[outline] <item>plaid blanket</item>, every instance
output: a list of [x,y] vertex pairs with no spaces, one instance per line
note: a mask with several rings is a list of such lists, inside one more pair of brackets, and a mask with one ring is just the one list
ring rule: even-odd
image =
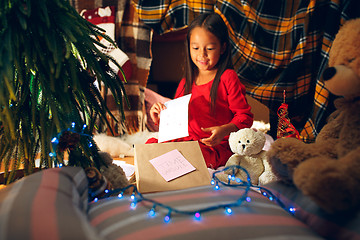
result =
[[[124,105],[125,121],[121,121],[121,114],[110,93],[106,97],[107,105],[118,121],[114,121],[112,118],[108,117],[113,133],[117,136],[127,133],[131,134],[145,129],[146,119],[144,93],[151,64],[152,59],[150,46],[151,48],[152,33],[151,28],[140,21],[134,8],[130,3],[130,0],[71,0],[71,5],[80,13],[83,9],[90,10],[100,7],[115,6],[116,11],[115,26],[115,40],[121,50],[127,54],[130,59],[132,67],[132,74],[126,85],[125,88],[130,104],[130,109]],[[107,129],[107,134],[111,134],[110,129]]]
[[333,96],[325,88],[321,80],[323,71],[327,65],[329,50],[336,33],[345,20],[360,16],[360,4],[358,0],[304,0],[282,1],[251,0],[218,0],[206,1],[196,0],[192,1],[180,0],[175,1],[167,0],[153,1],[133,0],[140,19],[160,34],[185,28],[191,21],[195,17],[201,13],[214,11],[220,14],[227,24],[230,35],[232,47],[232,59],[236,70],[246,87],[248,94],[268,106],[270,110],[271,135],[276,136],[277,119],[277,110],[284,100],[283,94],[285,90],[285,100],[289,107],[289,116],[293,125],[299,130],[302,140],[306,142],[312,142],[326,121],[327,116],[333,111]]

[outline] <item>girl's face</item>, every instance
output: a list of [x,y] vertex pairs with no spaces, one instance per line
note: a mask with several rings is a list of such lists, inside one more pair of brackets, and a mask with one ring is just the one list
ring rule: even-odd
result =
[[205,29],[201,27],[196,27],[191,31],[190,38],[190,55],[193,62],[198,68],[199,72],[216,70],[216,66],[221,55],[225,50],[225,43],[222,47],[218,38],[213,34]]

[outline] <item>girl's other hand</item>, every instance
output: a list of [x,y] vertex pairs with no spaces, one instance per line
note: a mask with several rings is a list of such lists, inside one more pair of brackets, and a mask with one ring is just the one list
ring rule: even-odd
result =
[[217,145],[220,144],[220,143],[226,135],[227,132],[222,129],[221,127],[217,126],[213,127],[205,128],[200,128],[205,132],[210,132],[211,134],[211,136],[207,138],[200,139],[200,143],[201,142],[206,145],[212,147]]
[[231,123],[220,126],[216,126],[207,128],[200,128],[205,132],[210,132],[211,134],[211,136],[207,138],[200,139],[200,143],[201,142],[206,145],[212,147],[217,145],[221,143],[225,136],[227,136],[232,132],[237,131],[238,129],[236,125],[232,123]]
[[163,103],[159,102],[154,104],[153,105],[151,108],[149,114],[150,112],[150,117],[151,117],[153,122],[158,125],[160,120],[160,112],[165,109],[166,109],[165,105]]

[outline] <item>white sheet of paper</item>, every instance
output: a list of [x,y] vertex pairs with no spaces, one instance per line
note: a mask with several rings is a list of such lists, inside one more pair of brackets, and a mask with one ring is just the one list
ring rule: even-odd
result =
[[161,111],[160,116],[159,130],[158,137],[158,143],[171,140],[183,137],[189,136],[188,127],[188,107],[191,96],[191,93],[182,97],[174,99],[164,103],[166,109]]

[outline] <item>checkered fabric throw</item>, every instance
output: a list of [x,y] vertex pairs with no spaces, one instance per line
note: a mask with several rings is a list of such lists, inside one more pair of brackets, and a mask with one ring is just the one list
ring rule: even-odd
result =
[[192,1],[180,0],[176,1],[166,0],[153,1],[135,0],[133,2],[140,19],[160,34],[185,28],[194,18],[201,13],[214,11],[221,15],[228,27],[232,46],[232,59],[236,70],[246,87],[248,94],[257,99],[269,107],[271,124],[276,132],[277,122],[277,110],[283,101],[283,92],[286,91],[286,101],[289,106],[289,116],[293,125],[299,130],[302,140],[306,142],[312,142],[326,121],[327,116],[333,111],[333,97],[324,87],[322,80],[322,73],[327,65],[329,50],[333,40],[340,26],[348,19],[360,16],[360,2],[356,0],[303,0],[281,1],[253,0],[232,0],[204,1],[196,0]]

